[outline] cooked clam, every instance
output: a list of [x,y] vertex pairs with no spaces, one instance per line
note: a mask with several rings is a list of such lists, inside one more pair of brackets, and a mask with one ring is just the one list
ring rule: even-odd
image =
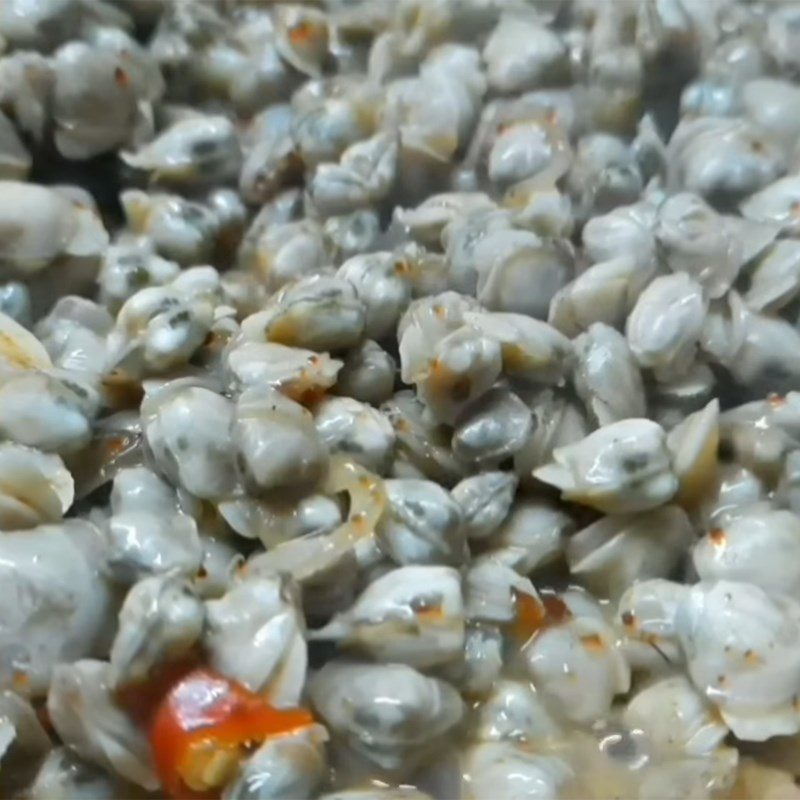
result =
[[313,640],[336,640],[341,647],[365,653],[382,662],[403,663],[419,668],[427,668],[451,661],[461,653],[464,645],[464,613],[460,577],[454,568],[435,566],[405,566],[390,571],[373,581],[346,612],[336,615],[328,625],[310,635]]
[[47,709],[55,729],[64,742],[81,756],[149,791],[157,790],[159,782],[155,775],[146,738],[115,702],[111,689],[111,668],[107,663],[88,659],[60,665],[55,669],[47,701]]
[[248,577],[232,586],[222,597],[206,603],[206,621],[202,639],[211,666],[222,674],[239,682],[251,690],[264,694],[276,707],[297,707],[306,677],[307,655],[303,621],[300,615],[296,589],[291,582],[278,575],[261,574]]
[[426,677],[409,666],[393,664],[372,664],[334,660],[325,665],[310,681],[310,694],[313,705],[328,725],[334,738],[338,738],[383,770],[407,769],[414,763],[431,756],[433,749],[462,718],[463,704],[457,692],[446,683],[435,678]]
[[379,521],[377,532],[381,545],[395,562],[401,564],[461,564],[466,554],[461,508],[442,487],[428,480],[403,479],[392,479],[385,482],[388,502],[386,514]]
[[122,157],[129,166],[147,172],[153,182],[192,186],[201,186],[216,182],[225,182],[238,176],[241,163],[241,151],[235,128],[229,118],[219,115],[197,115],[177,122],[163,132],[155,139],[134,152],[123,152]]
[[135,584],[126,597],[120,612],[119,627],[109,654],[114,687],[145,681],[164,662],[184,656],[201,638],[205,617],[205,612],[201,601],[194,593],[189,583],[173,572],[143,579]]
[[655,507],[669,500],[678,489],[678,481],[672,470],[671,459],[667,449],[665,433],[657,423],[644,419],[628,419],[601,427],[579,442],[556,449],[553,453],[554,462],[534,470],[534,477],[560,489],[564,498],[589,505],[607,513],[640,511]]
[[800,634],[800,608],[794,600],[782,595],[770,596],[753,584],[722,580],[698,583],[686,592],[677,610],[675,625],[692,682],[718,708],[725,722],[739,739],[761,741],[775,735],[797,733],[800,723],[794,703],[800,668],[795,642]]
[[791,3],[736,0],[269,0],[0,0],[0,587],[0,797],[46,800],[205,796],[234,800],[477,800],[794,798],[800,736],[800,120],[800,10]]

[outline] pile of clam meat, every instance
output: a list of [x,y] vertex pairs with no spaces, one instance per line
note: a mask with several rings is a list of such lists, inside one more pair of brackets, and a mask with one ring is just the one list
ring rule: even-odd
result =
[[442,0],[1,0],[0,5],[0,796],[14,800],[611,800],[798,800],[800,758],[800,5],[796,0]]

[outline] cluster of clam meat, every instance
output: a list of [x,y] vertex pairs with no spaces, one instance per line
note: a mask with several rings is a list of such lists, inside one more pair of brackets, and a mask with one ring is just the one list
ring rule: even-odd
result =
[[0,0],[0,797],[19,800],[797,800],[800,771],[800,6],[795,0],[330,0],[290,3],[216,0]]

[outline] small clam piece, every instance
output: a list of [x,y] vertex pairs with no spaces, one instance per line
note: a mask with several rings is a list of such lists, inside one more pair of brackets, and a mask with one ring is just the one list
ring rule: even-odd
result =
[[70,664],[60,664],[54,671],[47,702],[47,709],[54,728],[62,741],[79,755],[149,791],[158,790],[159,782],[154,772],[150,750],[145,736],[115,703],[112,693],[112,669],[108,663],[92,660],[80,660]]
[[139,466],[121,469],[115,477],[111,495],[111,515],[104,530],[106,548],[107,568],[116,579],[130,584],[143,576],[174,571],[186,576],[194,575],[200,566],[202,555],[201,545],[194,519],[179,510],[177,497],[173,488],[146,467]]
[[290,346],[301,347],[320,352],[346,349],[357,344],[362,338],[366,318],[365,307],[358,297],[355,288],[347,281],[333,276],[319,275],[301,279],[284,287],[269,300],[265,309],[250,316],[243,321],[242,330],[245,337],[254,341],[270,341]]
[[587,329],[594,323],[601,323],[617,329],[622,329],[626,318],[633,308],[638,297],[653,275],[653,271],[649,265],[641,265],[628,254],[595,264],[557,292],[550,304],[548,322],[559,331],[568,336],[576,336]]
[[646,412],[646,401],[641,373],[625,338],[616,330],[602,323],[593,323],[585,333],[576,338],[573,345],[576,359],[574,378],[575,391],[583,401],[594,420],[601,426],[620,421],[630,417],[642,417]]
[[355,593],[359,567],[353,542],[344,542],[332,536],[335,531],[308,535],[274,545],[268,551],[251,556],[239,570],[245,577],[265,575],[271,577],[279,573],[289,576],[300,586],[302,593],[303,609],[309,619],[328,619],[332,612],[345,609],[352,601]]
[[466,478],[457,484],[451,491],[451,495],[461,507],[464,533],[468,539],[485,539],[498,529],[510,512],[517,486],[518,480],[514,473],[495,471],[490,471]]
[[655,278],[639,297],[628,319],[626,333],[631,350],[641,366],[653,369],[657,375],[666,377],[674,373],[684,371],[693,360],[702,331],[706,312],[708,308],[701,285],[684,273],[669,275]]
[[630,689],[630,670],[623,655],[617,646],[613,632],[603,621],[588,616],[570,618],[566,623],[543,630],[526,645],[523,652],[531,678],[544,699],[569,720],[580,723],[590,723],[607,715],[614,697]]
[[800,722],[795,703],[800,673],[800,604],[785,595],[771,596],[752,584],[721,580],[696,584],[687,591],[679,607],[675,624],[693,683],[719,710],[724,720],[739,740],[763,741],[772,736],[798,733]]
[[130,791],[130,785],[123,788],[119,780],[100,768],[83,760],[67,747],[54,747],[42,762],[34,780],[27,789],[27,795],[33,800],[113,800]]
[[186,580],[173,572],[141,579],[128,592],[119,614],[119,626],[110,650],[109,659],[113,674],[112,679],[114,687],[143,682],[165,662],[185,656],[200,639],[205,619],[205,610],[202,603]]
[[643,731],[650,745],[659,756],[681,756],[704,757],[712,753],[723,741],[728,734],[728,728],[714,712],[712,706],[700,695],[684,675],[676,675],[661,679],[639,691],[628,703],[623,714],[623,721],[629,728]]
[[149,194],[137,189],[130,189],[122,192],[120,198],[130,231],[138,237],[147,237],[158,254],[183,266],[187,266],[208,261],[212,256],[216,240],[220,232],[220,223],[215,213],[204,204],[186,199],[177,195],[160,193]]
[[327,732],[321,725],[311,725],[294,732],[269,738],[256,750],[242,766],[238,774],[231,783],[226,786],[221,795],[222,800],[281,800],[286,797],[295,800],[309,800],[318,796],[317,791],[327,778],[327,764],[324,745],[328,738]]
[[435,566],[406,566],[389,571],[370,583],[347,611],[337,615],[322,629],[311,634],[313,640],[334,640],[342,647],[366,654],[377,661],[406,664],[423,669],[449,662],[461,655],[464,645],[464,612],[460,576],[454,568]]
[[757,503],[751,506],[738,510],[736,516],[725,521],[723,526],[711,529],[693,548],[693,562],[700,580],[723,580],[747,582],[759,587],[768,593],[786,594],[800,599],[800,570],[798,566],[800,555],[800,522],[794,513],[786,510],[772,510],[767,503]]
[[450,424],[454,424],[465,408],[488,391],[500,374],[502,367],[501,347],[497,340],[483,334],[466,324],[437,342],[426,365],[411,380],[416,384],[418,396],[437,420]]
[[170,286],[159,286],[140,289],[125,302],[118,313],[114,329],[108,339],[109,358],[113,366],[135,375],[145,372],[164,372],[186,363],[192,355],[203,343],[213,324],[213,305],[202,298],[193,299],[178,291],[174,284]]
[[366,253],[377,249],[377,241],[381,232],[381,222],[376,212],[371,209],[360,209],[347,214],[329,217],[324,223],[324,231],[334,263],[338,264],[357,255]]
[[236,482],[235,456],[230,434],[235,414],[234,404],[229,400],[203,387],[182,384],[178,382],[167,385],[149,396],[145,396],[142,406],[143,434],[158,468],[174,485],[182,487],[201,499],[213,499],[230,494]]
[[670,168],[670,183],[708,198],[718,197],[739,199],[760,189],[780,176],[786,169],[785,157],[781,147],[770,137],[769,132],[749,120],[737,118],[702,117],[682,120],[673,133],[668,146],[668,160]]
[[[540,319],[547,319],[550,302],[555,295],[572,277],[572,255],[567,246],[558,240],[550,242],[543,240],[531,231],[502,230],[484,238],[475,249],[477,272],[477,298],[487,308],[494,311],[518,313]],[[531,286],[537,287],[535,292],[530,291]]]
[[96,261],[107,245],[109,237],[94,209],[82,205],[53,188],[31,183],[2,180],[0,187],[0,262],[18,274],[31,275],[61,258],[70,257]]
[[27,285],[18,281],[10,281],[0,285],[0,313],[4,314],[25,327],[30,327],[32,322],[32,312],[31,295]]
[[530,122],[510,122],[501,126],[488,155],[487,170],[490,180],[496,185],[502,187],[532,178],[550,166],[553,161],[560,153],[552,147],[546,126],[536,121]]
[[419,77],[401,78],[388,83],[381,118],[383,126],[391,130],[397,129],[401,138],[396,177],[401,196],[409,195],[419,200],[432,176],[443,174],[460,145],[465,144],[465,136],[477,114],[478,100],[465,85],[461,77],[446,69],[434,69]]
[[646,510],[671,500],[678,488],[678,480],[672,470],[671,461],[666,445],[666,434],[658,424],[646,419],[629,419],[599,428],[579,442],[556,449],[553,453],[553,462],[534,470],[534,477],[561,490],[563,499],[586,504],[606,513],[626,513]]
[[5,114],[0,111],[0,179],[25,180],[31,167],[32,159],[30,153],[19,137],[14,126]]
[[741,94],[743,109],[747,117],[777,141],[790,146],[795,142],[800,130],[797,123],[796,113],[800,113],[800,92],[796,86],[787,80],[765,77],[761,77],[748,81],[742,88]]
[[758,311],[778,311],[793,301],[800,293],[800,242],[790,239],[776,241],[758,261],[752,271],[749,289],[744,295],[744,299],[748,306]]
[[344,359],[336,381],[337,390],[343,394],[361,402],[378,406],[390,398],[393,393],[397,368],[394,358],[375,341],[368,339],[348,352]]
[[766,20],[765,45],[773,56],[781,69],[793,74],[797,71],[798,61],[796,49],[797,41],[796,27],[797,23],[797,10],[792,6],[779,7],[771,11]]
[[237,400],[235,418],[231,434],[237,457],[244,479],[255,492],[264,492],[274,489],[313,485],[323,474],[327,461],[323,438],[315,428],[313,416],[302,406],[275,390],[257,387],[246,390]]
[[[667,379],[650,383],[650,401],[653,407],[652,414],[653,418],[666,429],[670,431],[678,426],[689,415],[704,410],[704,403],[708,404],[717,389],[717,377],[701,353],[684,373],[677,374]],[[712,428],[702,427],[709,436]],[[688,429],[679,429],[688,435]]]
[[312,704],[331,730],[334,741],[338,738],[375,765],[386,770],[411,770],[414,764],[429,758],[450,730],[461,721],[464,711],[462,702],[457,692],[448,684],[438,679],[426,677],[409,666],[396,664],[370,664],[335,660],[329,662],[311,678],[309,690]]
[[177,263],[160,257],[155,251],[155,246],[150,239],[137,237],[120,241],[108,248],[104,254],[98,279],[100,287],[100,299],[112,313],[116,313],[125,302],[140,289],[149,286],[162,286],[168,284],[178,275],[179,267]]
[[[7,380],[0,387],[0,434],[12,441],[48,452],[55,452],[63,456],[75,453],[89,443],[92,432],[92,422],[99,409],[99,397],[88,389],[86,384],[77,382],[76,373],[72,373],[70,379],[63,379],[40,372],[27,371]],[[19,359],[18,351],[11,355]],[[0,349],[4,346],[0,336]]]
[[233,377],[236,388],[268,387],[279,391],[295,401],[306,404],[322,396],[337,382],[337,376],[342,366],[342,362],[325,354],[269,342],[258,342],[243,340],[233,345],[226,355],[227,366]]
[[548,711],[532,684],[514,680],[503,679],[497,682],[488,697],[479,705],[474,716],[474,737],[480,741],[491,742],[502,741],[531,742],[557,736],[561,733],[559,726]]
[[721,297],[735,281],[743,264],[756,256],[772,243],[777,233],[777,227],[768,221],[751,220],[718,215],[702,198],[687,192],[681,192],[666,199],[659,209],[655,235],[666,263],[673,272],[685,272],[703,286],[709,298],[714,299]]
[[280,54],[292,67],[305,74],[314,77],[319,76],[328,53],[329,39],[329,29],[327,17],[319,10],[301,5],[282,4],[276,8],[275,19],[276,46]]
[[461,508],[445,489],[432,481],[412,479],[393,479],[385,481],[388,503],[386,514],[379,520],[377,532],[381,547],[397,564],[444,564],[457,565],[463,562],[466,554]]
[[528,748],[509,742],[487,742],[475,746],[468,751],[464,768],[464,784],[462,797],[466,800],[479,800],[486,797],[491,797],[497,800],[557,800],[562,786],[574,775],[568,763],[557,756],[531,752]]
[[607,516],[583,529],[570,538],[566,548],[566,553],[571,573],[576,579],[587,586],[598,596],[617,599],[634,581],[668,577],[679,563],[686,549],[694,540],[693,528],[685,512],[677,506],[669,505],[637,515],[631,516]]
[[38,48],[47,49],[58,43],[62,37],[68,38],[76,34],[83,16],[79,3],[74,0],[62,0],[52,3],[28,3],[17,0],[11,0],[0,12],[0,34],[6,43],[19,47]]
[[526,496],[515,503],[510,513],[497,530],[487,541],[487,551],[484,557],[497,561],[525,575],[542,566],[546,566],[556,560],[562,552],[566,536],[574,530],[574,521],[566,511],[546,500]]
[[[325,162],[337,162],[348,147],[364,139],[372,132],[370,123],[373,111],[368,107],[370,92],[369,87],[342,85],[339,91],[330,83],[332,94],[310,98],[307,106],[299,104],[295,95],[295,116],[290,129],[291,139],[305,165],[314,167]],[[360,93],[366,88],[365,97]]]
[[394,217],[415,241],[427,246],[439,246],[442,235],[448,224],[468,216],[473,211],[494,209],[494,203],[484,192],[453,192],[451,193],[435,194],[427,198],[415,208],[411,209],[399,207],[395,210]]
[[479,468],[494,466],[518,452],[526,442],[532,429],[532,419],[530,409],[517,395],[504,387],[495,387],[466,408],[456,421],[452,442],[452,449],[455,456],[466,463]]
[[655,266],[656,246],[654,231],[656,221],[657,205],[644,200],[631,205],[618,207],[605,214],[594,217],[587,222],[582,232],[582,239],[586,253],[595,264],[615,260],[623,254],[633,259],[634,265],[648,272],[652,272]]
[[787,508],[796,514],[800,508],[800,486],[800,452],[793,450],[786,454],[782,471],[778,485],[773,496],[775,504],[783,508]]
[[510,199],[509,204],[514,210],[514,223],[519,227],[527,229],[544,238],[569,238],[573,232],[575,222],[571,198],[554,186],[537,186],[540,178],[536,177],[524,183],[516,185],[509,190]]
[[514,467],[517,474],[524,483],[532,483],[532,470],[550,461],[555,449],[578,442],[590,432],[590,425],[580,404],[561,394],[548,389],[536,394],[531,402],[531,409],[534,422],[532,433],[522,450],[515,456]]
[[45,454],[36,450],[9,442],[0,444],[0,530],[14,530],[32,528],[39,524],[59,521],[72,504],[74,497],[74,483],[72,477],[59,456]]
[[349,146],[342,155],[338,164],[324,163],[317,167],[310,182],[308,190],[310,200],[316,210],[324,217],[349,213],[379,201],[386,197],[394,185],[398,169],[398,142],[395,134],[381,132],[370,138]]
[[414,477],[426,477],[447,486],[453,486],[463,475],[463,466],[451,452],[451,429],[432,420],[424,405],[414,393],[409,391],[402,391],[397,393],[381,407],[394,428],[397,439],[396,450],[397,456],[394,467],[394,477],[405,477],[397,470],[403,468],[411,470]]
[[734,331],[734,336],[738,333],[741,337],[741,345],[733,354],[732,360],[727,366],[735,382],[746,389],[750,397],[771,393],[783,393],[796,389],[800,368],[794,356],[800,346],[800,334],[793,324],[782,318],[766,314],[751,313],[746,308],[742,308],[739,331]]
[[623,634],[620,646],[632,667],[652,671],[675,665],[682,661],[676,626],[676,618],[679,607],[689,589],[685,585],[657,578],[634,583],[619,600],[617,620]]
[[366,310],[365,333],[370,338],[381,340],[396,329],[398,321],[411,300],[411,287],[404,274],[405,263],[395,258],[392,253],[382,251],[355,256],[344,263],[337,272],[337,277],[350,282],[354,287]]
[[451,291],[447,291],[437,295],[413,300],[400,320],[397,331],[401,369],[401,377],[404,383],[411,383],[414,376],[428,364],[431,354],[431,348],[448,335],[459,329],[464,322],[466,312],[481,310],[474,298]]
[[511,379],[533,384],[559,384],[568,376],[572,358],[573,347],[568,339],[548,324],[523,314],[472,312],[467,311],[463,316],[467,324],[500,343],[503,373]]
[[220,673],[265,696],[277,707],[297,706],[306,679],[307,652],[304,634],[304,622],[299,611],[299,597],[293,584],[283,576],[263,574],[250,576],[235,584],[220,598],[206,602],[206,621],[203,644],[211,666]]
[[490,35],[482,53],[487,65],[487,76],[490,86],[496,91],[508,93],[521,91],[560,81],[567,75],[567,50],[565,44],[556,33],[541,25],[535,20],[511,14],[502,17]]
[[339,453],[344,454],[371,471],[381,475],[386,473],[394,455],[395,435],[393,427],[385,414],[371,406],[348,397],[332,397],[324,399],[314,406],[314,420],[318,434],[331,453]]
[[244,268],[250,269],[262,280],[269,291],[275,291],[285,285],[303,277],[320,273],[330,261],[321,227],[317,222],[307,219],[270,224],[262,228],[257,216],[246,233],[238,254],[238,263]]
[[[545,609],[530,580],[496,560],[488,558],[475,560],[467,570],[464,577],[465,614],[469,622],[483,624],[489,623],[504,626],[513,623],[526,614],[536,621],[537,627],[545,617]],[[525,630],[520,638],[526,641],[534,631]]]
[[254,204],[267,202],[275,196],[280,190],[297,182],[302,176],[302,162],[290,133],[293,121],[293,111],[290,105],[277,104],[272,106],[268,106],[258,118],[260,126],[257,137],[244,159],[239,179],[239,188],[245,200]]
[[486,696],[500,678],[504,665],[504,655],[506,646],[503,634],[498,626],[481,622],[474,624],[468,623],[465,630],[465,641],[463,659],[444,671],[449,680],[467,696]]
[[739,206],[743,217],[754,222],[774,224],[786,235],[795,236],[800,232],[800,218],[797,213],[798,203],[800,203],[800,176],[790,175],[778,179],[746,198]]
[[[54,139],[60,154],[71,159],[84,159],[130,145],[144,133],[152,130],[152,108],[149,101],[157,98],[163,90],[163,82],[154,61],[136,42],[121,31],[112,34],[101,30],[93,44],[76,41],[69,42],[57,50],[53,58],[55,81],[53,101]],[[121,52],[114,52],[113,44],[124,47]]]
[[719,400],[713,399],[704,408],[688,416],[672,429],[667,436],[667,446],[672,455],[673,469],[679,481],[679,488],[676,498],[679,503],[690,508],[695,507],[713,488],[713,484],[717,473],[719,436]]
[[633,148],[622,138],[604,133],[592,133],[582,137],[578,143],[575,158],[567,178],[567,186],[573,199],[576,216],[583,219],[609,211],[616,207],[634,203],[642,192],[643,181]]
[[147,172],[153,182],[194,187],[229,181],[238,177],[241,164],[241,151],[235,127],[227,117],[216,115],[202,115],[198,114],[176,122],[158,135],[155,139],[135,152],[122,152],[121,156],[126,165]]
[[728,519],[736,516],[745,508],[768,498],[768,491],[761,479],[751,470],[736,463],[727,463],[723,462],[718,465],[716,476],[700,508],[702,516],[709,528],[718,527]]
[[42,141],[49,118],[51,105],[52,89],[55,78],[51,59],[36,52],[23,50],[15,52],[0,58],[0,103],[5,111],[16,121],[19,129],[37,142]]
[[766,475],[780,470],[786,452],[796,448],[800,434],[800,393],[791,390],[786,395],[770,394],[764,399],[756,400],[727,410],[720,415],[720,435],[725,445],[733,445],[734,458],[759,473]]
[[332,531],[342,523],[341,511],[335,501],[321,494],[311,494],[295,502],[294,498],[286,500],[279,499],[260,500],[244,495],[229,498],[217,504],[218,511],[230,527],[237,533],[245,538],[260,539],[265,546],[269,548],[288,540],[311,535],[321,535]]

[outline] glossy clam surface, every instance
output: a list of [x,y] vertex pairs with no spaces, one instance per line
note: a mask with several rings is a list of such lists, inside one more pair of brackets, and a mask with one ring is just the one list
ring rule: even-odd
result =
[[786,0],[0,0],[0,798],[28,800],[800,800],[800,2]]

